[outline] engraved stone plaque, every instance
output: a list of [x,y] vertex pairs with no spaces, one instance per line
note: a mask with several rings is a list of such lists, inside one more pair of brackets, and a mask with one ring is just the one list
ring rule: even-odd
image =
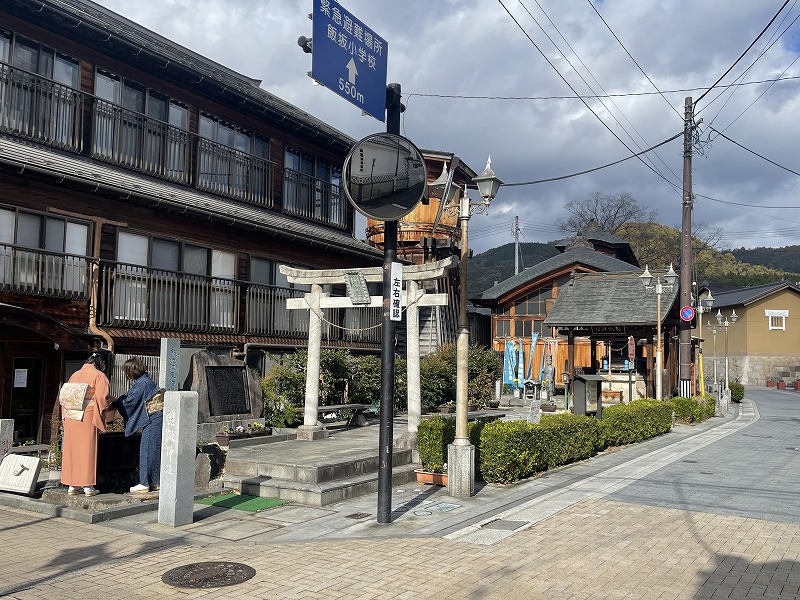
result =
[[214,416],[250,413],[250,407],[246,368],[237,366],[206,366],[206,374],[211,415]]

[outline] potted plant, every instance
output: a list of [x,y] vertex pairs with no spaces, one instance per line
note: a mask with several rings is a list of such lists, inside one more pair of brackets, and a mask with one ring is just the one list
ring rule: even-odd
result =
[[444,414],[455,413],[456,408],[455,403],[451,401],[452,402],[447,402],[439,406],[439,412]]
[[451,417],[435,416],[424,421],[419,425],[417,442],[422,469],[416,470],[417,482],[438,485],[447,485],[447,447],[453,441],[455,434],[455,420]]

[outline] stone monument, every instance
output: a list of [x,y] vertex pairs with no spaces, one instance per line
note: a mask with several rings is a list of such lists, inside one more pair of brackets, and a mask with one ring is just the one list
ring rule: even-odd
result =
[[163,426],[161,456],[161,475],[158,514],[158,523],[174,527],[192,523],[195,481],[195,460],[197,437],[198,394],[195,392],[169,391],[165,393],[163,416]]
[[0,419],[0,462],[8,454],[12,446],[14,429],[14,419]]

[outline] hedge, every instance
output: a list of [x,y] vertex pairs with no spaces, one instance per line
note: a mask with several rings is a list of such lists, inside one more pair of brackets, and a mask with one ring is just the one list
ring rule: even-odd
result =
[[630,404],[617,404],[604,409],[601,424],[601,436],[599,448],[622,445],[639,442],[667,432],[671,429],[673,422],[673,406],[671,402],[666,402],[650,399],[633,400]]

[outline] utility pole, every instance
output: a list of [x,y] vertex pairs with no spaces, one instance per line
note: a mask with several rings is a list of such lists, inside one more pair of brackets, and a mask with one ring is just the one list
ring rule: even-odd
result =
[[518,216],[515,216],[514,230],[513,232],[514,236],[515,266],[515,275],[519,273],[519,259],[520,255],[519,242],[519,236],[520,230],[518,224],[519,220]]
[[[692,97],[685,97],[684,127],[683,178],[682,211],[681,262],[680,271],[680,307],[692,306],[691,298],[692,284],[692,214],[693,204],[692,181],[692,143],[694,124],[694,110]],[[680,319],[679,325],[679,395],[683,397],[691,397],[692,380],[691,339],[691,322]]]
[[[391,265],[396,261],[397,249],[398,220],[386,220],[384,224],[384,237],[383,288],[384,300],[382,326],[381,367],[381,387],[379,449],[378,500],[377,524],[391,524],[391,494],[393,442],[393,417],[395,377],[395,322],[390,319],[391,303]],[[400,118],[403,108],[401,102],[401,85],[397,83],[389,83],[386,89],[386,127],[387,133],[400,135]]]

